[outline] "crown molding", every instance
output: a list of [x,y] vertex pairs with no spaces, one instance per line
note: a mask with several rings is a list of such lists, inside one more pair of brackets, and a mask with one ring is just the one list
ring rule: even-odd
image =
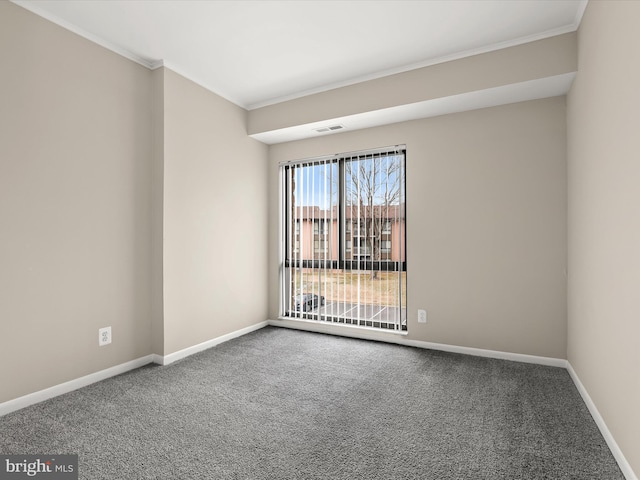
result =
[[578,9],[575,16],[574,23],[576,30],[578,29],[580,25],[587,6],[589,1],[590,0],[581,0],[578,4]]
[[145,58],[117,45],[111,43],[96,35],[90,33],[69,22],[66,21],[54,15],[34,4],[28,0],[9,0],[13,3],[51,22],[115,53],[147,68],[151,69],[155,61]]
[[13,3],[53,23],[111,51],[149,69],[154,70],[164,66],[213,93],[246,110],[252,110],[327,91],[418,69],[495,51],[560,35],[574,32],[578,29],[589,0],[580,0],[574,21],[568,25],[527,36],[478,48],[430,59],[396,68],[383,70],[367,75],[355,77],[344,81],[327,84],[319,87],[298,92],[290,95],[273,98],[265,101],[252,104],[246,104],[228,95],[220,93],[205,82],[192,75],[187,73],[178,66],[169,64],[163,59],[149,59],[132,52],[127,49],[108,41],[54,15],[43,9],[29,0],[9,0]]

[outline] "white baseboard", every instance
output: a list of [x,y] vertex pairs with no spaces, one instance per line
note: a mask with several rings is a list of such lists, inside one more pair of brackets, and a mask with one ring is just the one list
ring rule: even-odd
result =
[[153,362],[153,355],[148,355],[143,357],[112,367],[42,390],[5,402],[0,404],[0,416],[4,415],[23,408],[78,389],[137,368]]
[[566,368],[567,360],[557,358],[531,355],[475,348],[436,343],[404,339],[400,339],[397,343],[422,348],[482,357],[506,360],[548,366]]
[[[152,354],[42,390],[11,400],[0,404],[0,416],[4,415],[46,400],[78,389],[151,363],[166,365],[235,338],[239,337],[269,325],[284,328],[296,328],[296,326],[286,324],[280,321],[268,320],[207,341],[165,356]],[[594,403],[570,363],[563,359],[481,349],[413,340],[409,340],[398,336],[390,336],[387,342],[408,346],[499,359],[566,368],[602,434],[621,470],[627,480],[638,480]],[[367,335],[358,336],[349,330],[347,337],[381,341],[379,338],[372,338]],[[340,335],[340,331],[327,331],[323,329],[319,332]],[[304,330],[311,331],[315,330],[305,325]]]
[[[319,325],[317,331],[311,324],[318,322],[305,322],[298,327],[293,321],[269,320],[269,325],[279,327],[312,331],[346,337],[380,341],[414,347],[491,358],[565,368],[568,362],[564,359],[490,350],[422,341],[406,339],[404,336],[389,332],[388,336],[381,337],[380,333],[385,334],[387,333],[376,328],[377,335],[373,336],[372,329],[367,330],[357,327],[338,329],[321,328],[324,325]],[[342,325],[335,325],[335,327],[342,327]],[[362,331],[358,335],[358,330]]]
[[595,404],[573,368],[569,362],[567,362],[567,369],[571,377],[586,405],[600,431],[626,479],[627,480],[639,480],[635,474],[608,428],[604,420],[600,414]]
[[216,338],[166,356],[152,354],[112,367],[42,390],[5,402],[0,404],[0,416],[4,415],[46,400],[78,389],[151,363],[165,365],[224,342],[267,326],[266,321]]
[[316,330],[310,323],[317,322],[305,322],[299,326],[291,323],[278,320],[269,320],[269,325],[278,327],[296,329],[361,339],[374,340],[403,345],[449,352],[535,364],[564,368],[567,370],[589,410],[594,420],[619,466],[626,480],[639,480],[620,449],[591,398],[571,365],[567,360],[549,357],[536,356],[458,346],[405,339],[396,335],[389,335],[387,339],[373,338],[366,332],[362,332],[359,336],[354,328],[343,332],[339,329],[320,328]]
[[164,356],[158,355],[153,355],[153,362],[162,365],[167,365],[176,361],[205,350],[224,342],[247,334],[264,327],[268,326],[269,322],[265,321],[230,333],[204,342]]

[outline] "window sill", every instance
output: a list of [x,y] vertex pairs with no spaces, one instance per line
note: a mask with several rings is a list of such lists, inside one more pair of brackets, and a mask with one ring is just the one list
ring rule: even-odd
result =
[[395,330],[376,327],[360,326],[349,324],[317,320],[311,320],[300,318],[279,316],[276,320],[286,321],[290,321],[303,324],[317,326],[323,329],[330,328],[340,328],[352,331],[353,332],[365,331],[399,336],[408,336],[408,330]]

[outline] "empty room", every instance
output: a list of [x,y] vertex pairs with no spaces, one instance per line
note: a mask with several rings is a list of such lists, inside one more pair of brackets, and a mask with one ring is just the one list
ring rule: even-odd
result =
[[640,0],[342,0],[201,0],[0,0],[0,478],[119,479],[528,479],[637,480],[640,469],[640,187]]

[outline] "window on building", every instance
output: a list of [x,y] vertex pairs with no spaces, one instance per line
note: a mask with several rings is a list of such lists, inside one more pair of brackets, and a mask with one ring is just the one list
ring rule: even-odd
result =
[[328,226],[329,226],[328,222],[322,219],[318,219],[313,221],[313,233],[317,235],[319,234],[322,235],[326,235],[328,232]]
[[319,239],[321,240],[315,240],[314,243],[314,250],[317,252],[326,252],[328,247],[328,243],[323,239]]
[[[285,163],[280,165],[282,192],[283,230],[280,317],[320,321],[394,330],[406,330],[405,189],[405,147],[384,149]],[[397,245],[391,250],[390,233]]]
[[373,249],[371,248],[369,240],[367,238],[359,237],[355,239],[355,249],[353,255],[359,259],[364,260],[370,260]]

